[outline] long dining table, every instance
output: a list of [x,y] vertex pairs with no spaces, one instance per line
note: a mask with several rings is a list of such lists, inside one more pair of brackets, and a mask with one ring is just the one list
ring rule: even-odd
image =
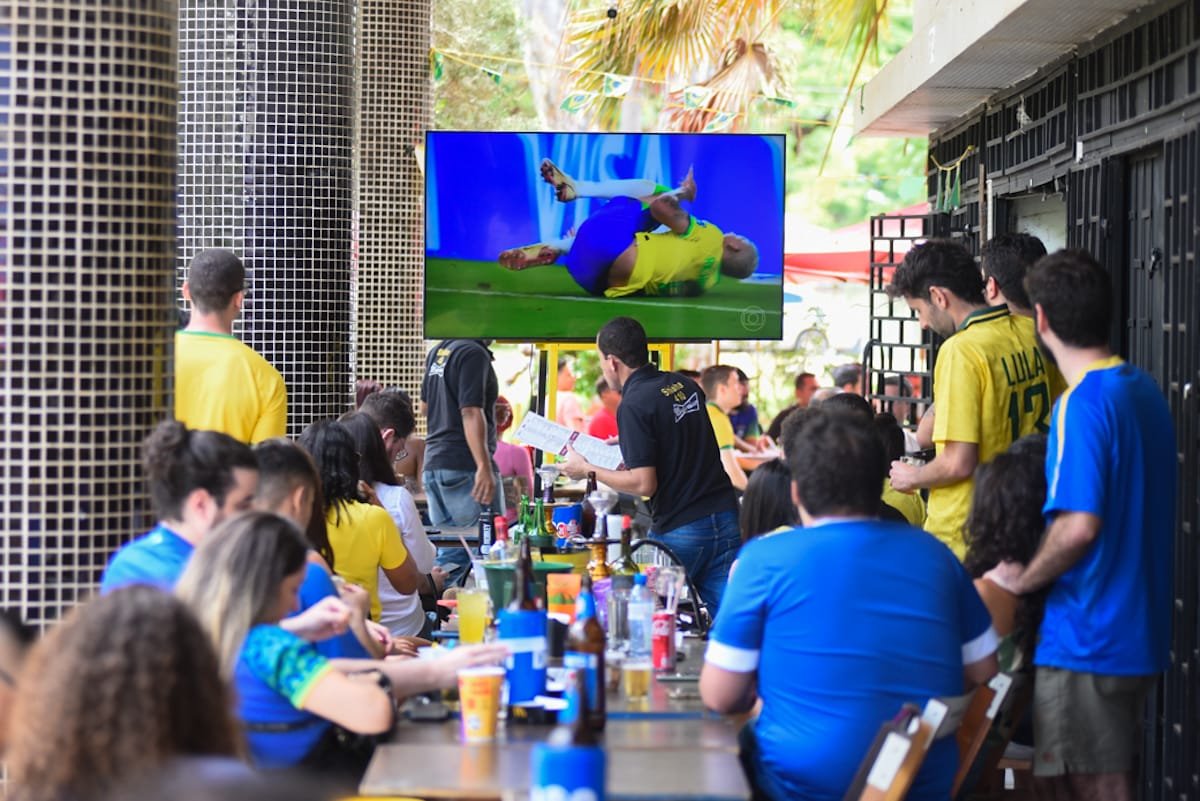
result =
[[[695,801],[745,801],[751,795],[738,759],[737,733],[745,719],[720,716],[706,710],[700,700],[696,682],[703,645],[695,640],[685,647],[686,657],[670,680],[653,680],[648,698],[631,700],[611,691],[607,696],[607,723],[601,739],[608,757],[607,798],[618,801],[684,799]],[[546,740],[552,726],[500,721],[495,742],[479,745],[461,745],[457,717],[431,722],[404,721],[397,726],[391,741],[378,747],[359,788],[361,796],[400,796],[433,799],[468,799],[472,801],[514,801],[530,798],[530,752],[533,744]]]

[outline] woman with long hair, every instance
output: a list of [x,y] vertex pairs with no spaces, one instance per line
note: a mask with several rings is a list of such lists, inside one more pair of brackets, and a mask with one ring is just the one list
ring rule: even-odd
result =
[[365,590],[350,584],[335,585],[330,565],[334,558],[327,536],[322,506],[320,478],[311,456],[300,445],[285,438],[272,438],[259,443],[253,448],[259,467],[259,485],[254,501],[254,509],[275,513],[291,521],[304,532],[309,548],[305,578],[299,590],[300,609],[309,609],[329,597],[340,598],[351,608],[350,631],[315,644],[318,650],[326,658],[382,658],[389,647],[390,636],[383,635],[370,623],[368,597]]
[[975,586],[992,617],[994,627],[1002,639],[998,653],[1001,671],[1012,671],[1032,662],[1047,591],[1016,596],[982,576],[1001,562],[1029,563],[1039,546],[1045,525],[1042,511],[1046,495],[1045,463],[1047,438],[1043,435],[1031,435],[1021,439],[976,472],[972,503],[964,529],[964,539],[968,548],[963,565],[975,579]]
[[752,471],[742,501],[739,517],[742,543],[781,527],[797,526],[799,520],[797,511],[791,495],[791,475],[787,464],[781,459],[775,459],[761,464]]
[[195,771],[198,777],[220,773],[248,773],[237,760],[243,747],[232,714],[231,697],[219,674],[216,654],[200,625],[183,603],[153,587],[131,584],[76,608],[34,647],[21,674],[6,757],[10,801],[81,801],[118,796],[120,788],[171,767]]
[[[305,574],[307,544],[293,523],[271,513],[251,512],[225,523],[197,549],[177,588],[177,594],[195,611],[216,648],[222,675],[236,686],[239,712],[254,761],[262,767],[285,767],[299,764],[335,773],[356,782],[370,756],[369,750],[347,750],[342,730],[361,735],[378,735],[390,729],[393,721],[393,700],[385,685],[402,695],[453,685],[457,669],[472,664],[493,663],[505,656],[503,647],[460,648],[444,659],[392,661],[326,660],[309,642],[278,627],[279,621],[297,607],[297,594]],[[365,670],[374,670],[375,681],[350,675]]]
[[422,577],[393,520],[385,509],[366,503],[359,489],[359,455],[353,437],[344,426],[331,419],[310,424],[301,435],[299,442],[312,455],[320,474],[325,505],[324,512],[329,541],[333,551],[335,572],[347,581],[365,588],[370,598],[370,619],[378,621],[381,613],[378,591],[380,571],[398,593],[410,594],[418,591]]
[[[433,574],[436,548],[428,539],[414,499],[405,487],[399,485],[386,451],[380,429],[371,417],[361,412],[345,414],[338,422],[351,434],[360,458],[358,479],[370,485],[380,503],[392,518],[417,569],[432,587],[426,588],[435,595],[440,591]],[[381,614],[379,621],[395,636],[427,636],[430,628],[418,593],[400,593],[393,588],[381,570],[378,585]]]

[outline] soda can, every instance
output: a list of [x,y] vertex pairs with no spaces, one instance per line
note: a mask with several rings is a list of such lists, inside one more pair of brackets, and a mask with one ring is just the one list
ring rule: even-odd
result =
[[675,640],[675,619],[672,613],[665,611],[656,611],[652,619],[652,665],[655,670],[674,670],[676,661]]

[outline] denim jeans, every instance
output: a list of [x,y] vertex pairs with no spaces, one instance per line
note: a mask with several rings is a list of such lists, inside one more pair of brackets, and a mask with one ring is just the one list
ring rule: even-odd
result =
[[649,537],[663,542],[676,553],[714,620],[726,585],[731,567],[740,547],[740,535],[737,510],[732,510],[707,516],[665,532],[652,531]]
[[[430,519],[433,526],[471,527],[478,524],[481,508],[471,495],[476,470],[433,469],[423,471],[422,479],[426,494]],[[447,572],[446,587],[458,585],[470,567],[471,555],[461,547],[439,547],[435,563]],[[503,514],[504,510],[499,472],[493,472],[496,488],[493,500],[493,514]]]

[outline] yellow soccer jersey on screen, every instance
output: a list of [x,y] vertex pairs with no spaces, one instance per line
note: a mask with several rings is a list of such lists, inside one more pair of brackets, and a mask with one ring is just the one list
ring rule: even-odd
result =
[[[938,351],[934,374],[935,415],[933,437],[939,455],[948,441],[977,444],[979,464],[987,463],[1021,437],[1035,432],[1048,433],[1053,399],[1050,382],[1049,364],[1036,344],[1030,319],[1011,315],[1006,306],[984,308],[970,315]],[[966,553],[961,531],[970,507],[973,479],[930,490],[925,529],[938,537],[961,557]]]
[[733,449],[735,445],[734,433],[729,416],[716,405],[710,402],[706,404],[708,414],[719,449],[724,450]]
[[640,292],[650,296],[679,294],[683,283],[690,281],[696,281],[701,291],[711,289],[719,281],[724,235],[719,229],[709,223],[693,218],[687,232],[681,235],[670,233],[639,233],[635,235],[637,254],[633,270],[627,285],[605,289],[605,296],[611,298],[626,296]]
[[369,594],[371,619],[376,621],[380,619],[381,607],[378,592],[380,568],[389,569],[400,567],[409,556],[398,529],[388,512],[383,508],[355,501],[339,503],[331,507],[326,516],[328,539],[334,554],[334,571],[346,581],[363,587]]
[[279,372],[259,354],[233,336],[203,332],[177,331],[175,339],[175,418],[191,429],[220,431],[249,444],[286,434],[287,396],[283,379]]

